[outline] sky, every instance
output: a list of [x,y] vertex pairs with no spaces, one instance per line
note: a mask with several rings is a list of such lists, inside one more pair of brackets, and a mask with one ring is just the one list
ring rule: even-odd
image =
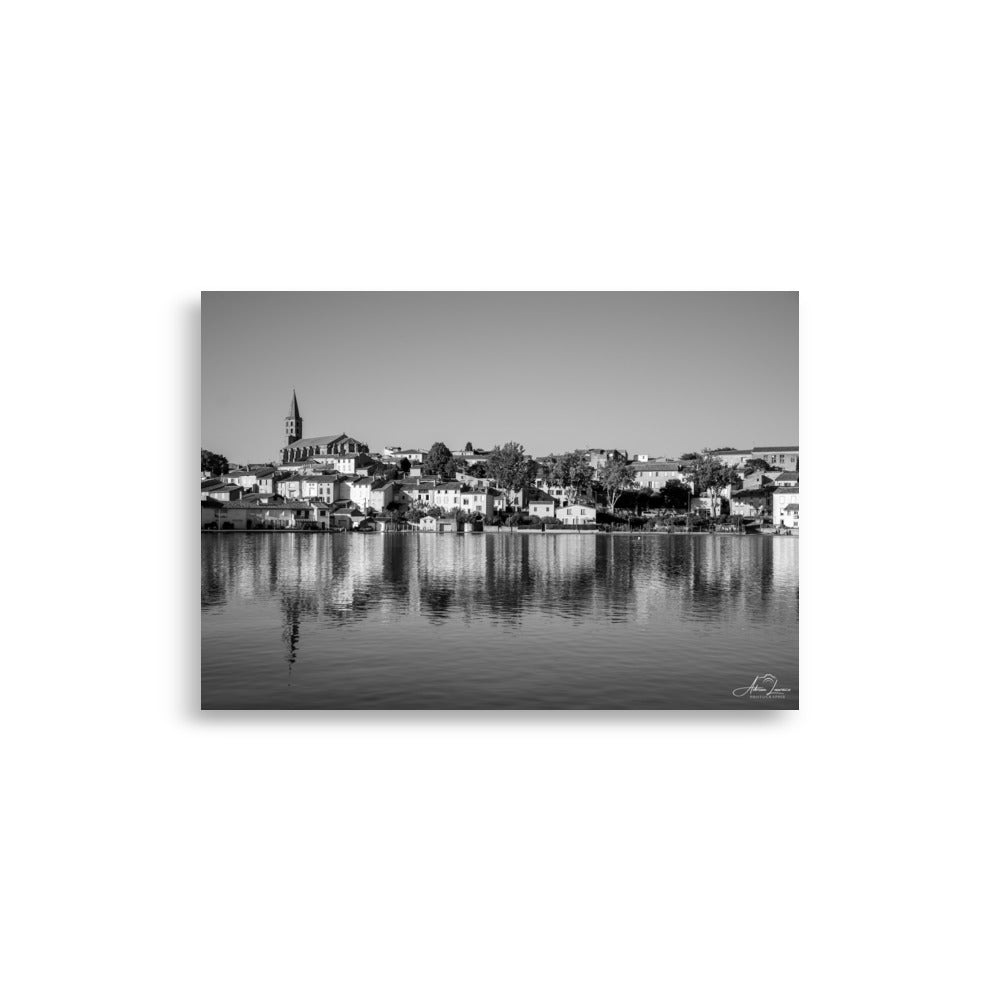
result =
[[380,450],[386,445],[425,449],[438,440],[457,451],[469,440],[479,449],[515,440],[536,456],[582,448],[616,448],[629,453],[671,457],[706,447],[798,445],[798,292],[205,292],[202,296],[202,446],[239,464],[277,459],[293,388],[297,394],[305,437],[346,433]]

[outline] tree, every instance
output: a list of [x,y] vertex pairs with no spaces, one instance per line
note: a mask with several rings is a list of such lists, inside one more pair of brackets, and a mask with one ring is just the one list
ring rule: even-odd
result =
[[585,452],[579,451],[573,451],[556,457],[552,465],[549,475],[553,484],[566,488],[570,493],[570,502],[576,502],[580,493],[586,490],[590,485],[593,479],[594,471]]
[[691,478],[691,484],[694,495],[700,495],[713,488],[717,490],[740,482],[741,478],[733,468],[724,465],[716,459],[706,454],[702,456],[692,464],[688,471]]
[[468,466],[468,474],[477,478],[489,478],[489,473],[487,463],[482,461],[477,461]]
[[609,459],[606,465],[595,473],[595,479],[604,489],[610,509],[613,511],[617,502],[626,490],[634,489],[638,484],[631,465],[622,459]]
[[464,452],[473,452],[473,446],[471,441],[467,441],[465,445]]
[[509,494],[528,486],[532,483],[537,466],[525,453],[522,445],[516,442],[509,442],[500,448],[496,448],[490,456],[487,465],[488,476],[496,481],[499,487]]
[[681,483],[677,482],[668,482],[660,491],[666,508],[677,510],[687,510],[690,494],[688,488]]
[[681,461],[696,461],[702,457],[697,453],[689,452],[681,455]]
[[744,468],[747,475],[757,471],[771,471],[771,466],[763,459],[754,458],[746,462]]
[[225,456],[211,452],[205,449],[201,449],[201,469],[216,477],[224,474],[229,471],[229,463]]
[[432,476],[439,476],[446,479],[453,479],[456,473],[456,464],[452,454],[443,442],[435,442],[431,446],[423,466],[424,474]]
[[404,456],[399,463],[399,467],[402,472],[404,476],[408,476],[410,472],[411,466],[410,460]]

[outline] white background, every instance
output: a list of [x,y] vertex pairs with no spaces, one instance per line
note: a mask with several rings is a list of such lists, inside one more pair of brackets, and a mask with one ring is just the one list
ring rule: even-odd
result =
[[[989,4],[382,3],[378,4],[22,4],[4,16],[4,104],[6,624],[3,663],[3,980],[8,997],[926,997],[995,995],[996,781],[995,513],[996,27]],[[198,545],[189,492],[199,446],[197,297],[199,289],[800,289],[801,297],[801,440],[806,466],[802,552],[802,710],[770,715],[201,715],[198,711]]]

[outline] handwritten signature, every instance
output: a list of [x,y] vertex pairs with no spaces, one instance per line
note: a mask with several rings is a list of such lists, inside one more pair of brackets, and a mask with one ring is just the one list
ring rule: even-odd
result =
[[775,675],[769,673],[762,675],[757,675],[750,684],[733,690],[733,695],[737,697],[759,697],[768,698],[772,697],[782,698],[792,689],[778,687],[778,681]]

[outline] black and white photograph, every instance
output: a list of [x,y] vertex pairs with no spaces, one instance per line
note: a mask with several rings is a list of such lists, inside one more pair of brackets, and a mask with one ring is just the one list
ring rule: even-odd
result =
[[202,449],[201,454],[202,704],[205,709],[788,709],[798,708],[799,493],[798,400],[798,300],[795,292],[371,292],[219,292],[202,295]]
[[996,996],[998,706],[995,493],[998,182],[996,4],[946,4],[543,0],[515,3],[60,2],[4,8],[4,362],[5,466],[0,995],[20,1000],[970,1000]]

